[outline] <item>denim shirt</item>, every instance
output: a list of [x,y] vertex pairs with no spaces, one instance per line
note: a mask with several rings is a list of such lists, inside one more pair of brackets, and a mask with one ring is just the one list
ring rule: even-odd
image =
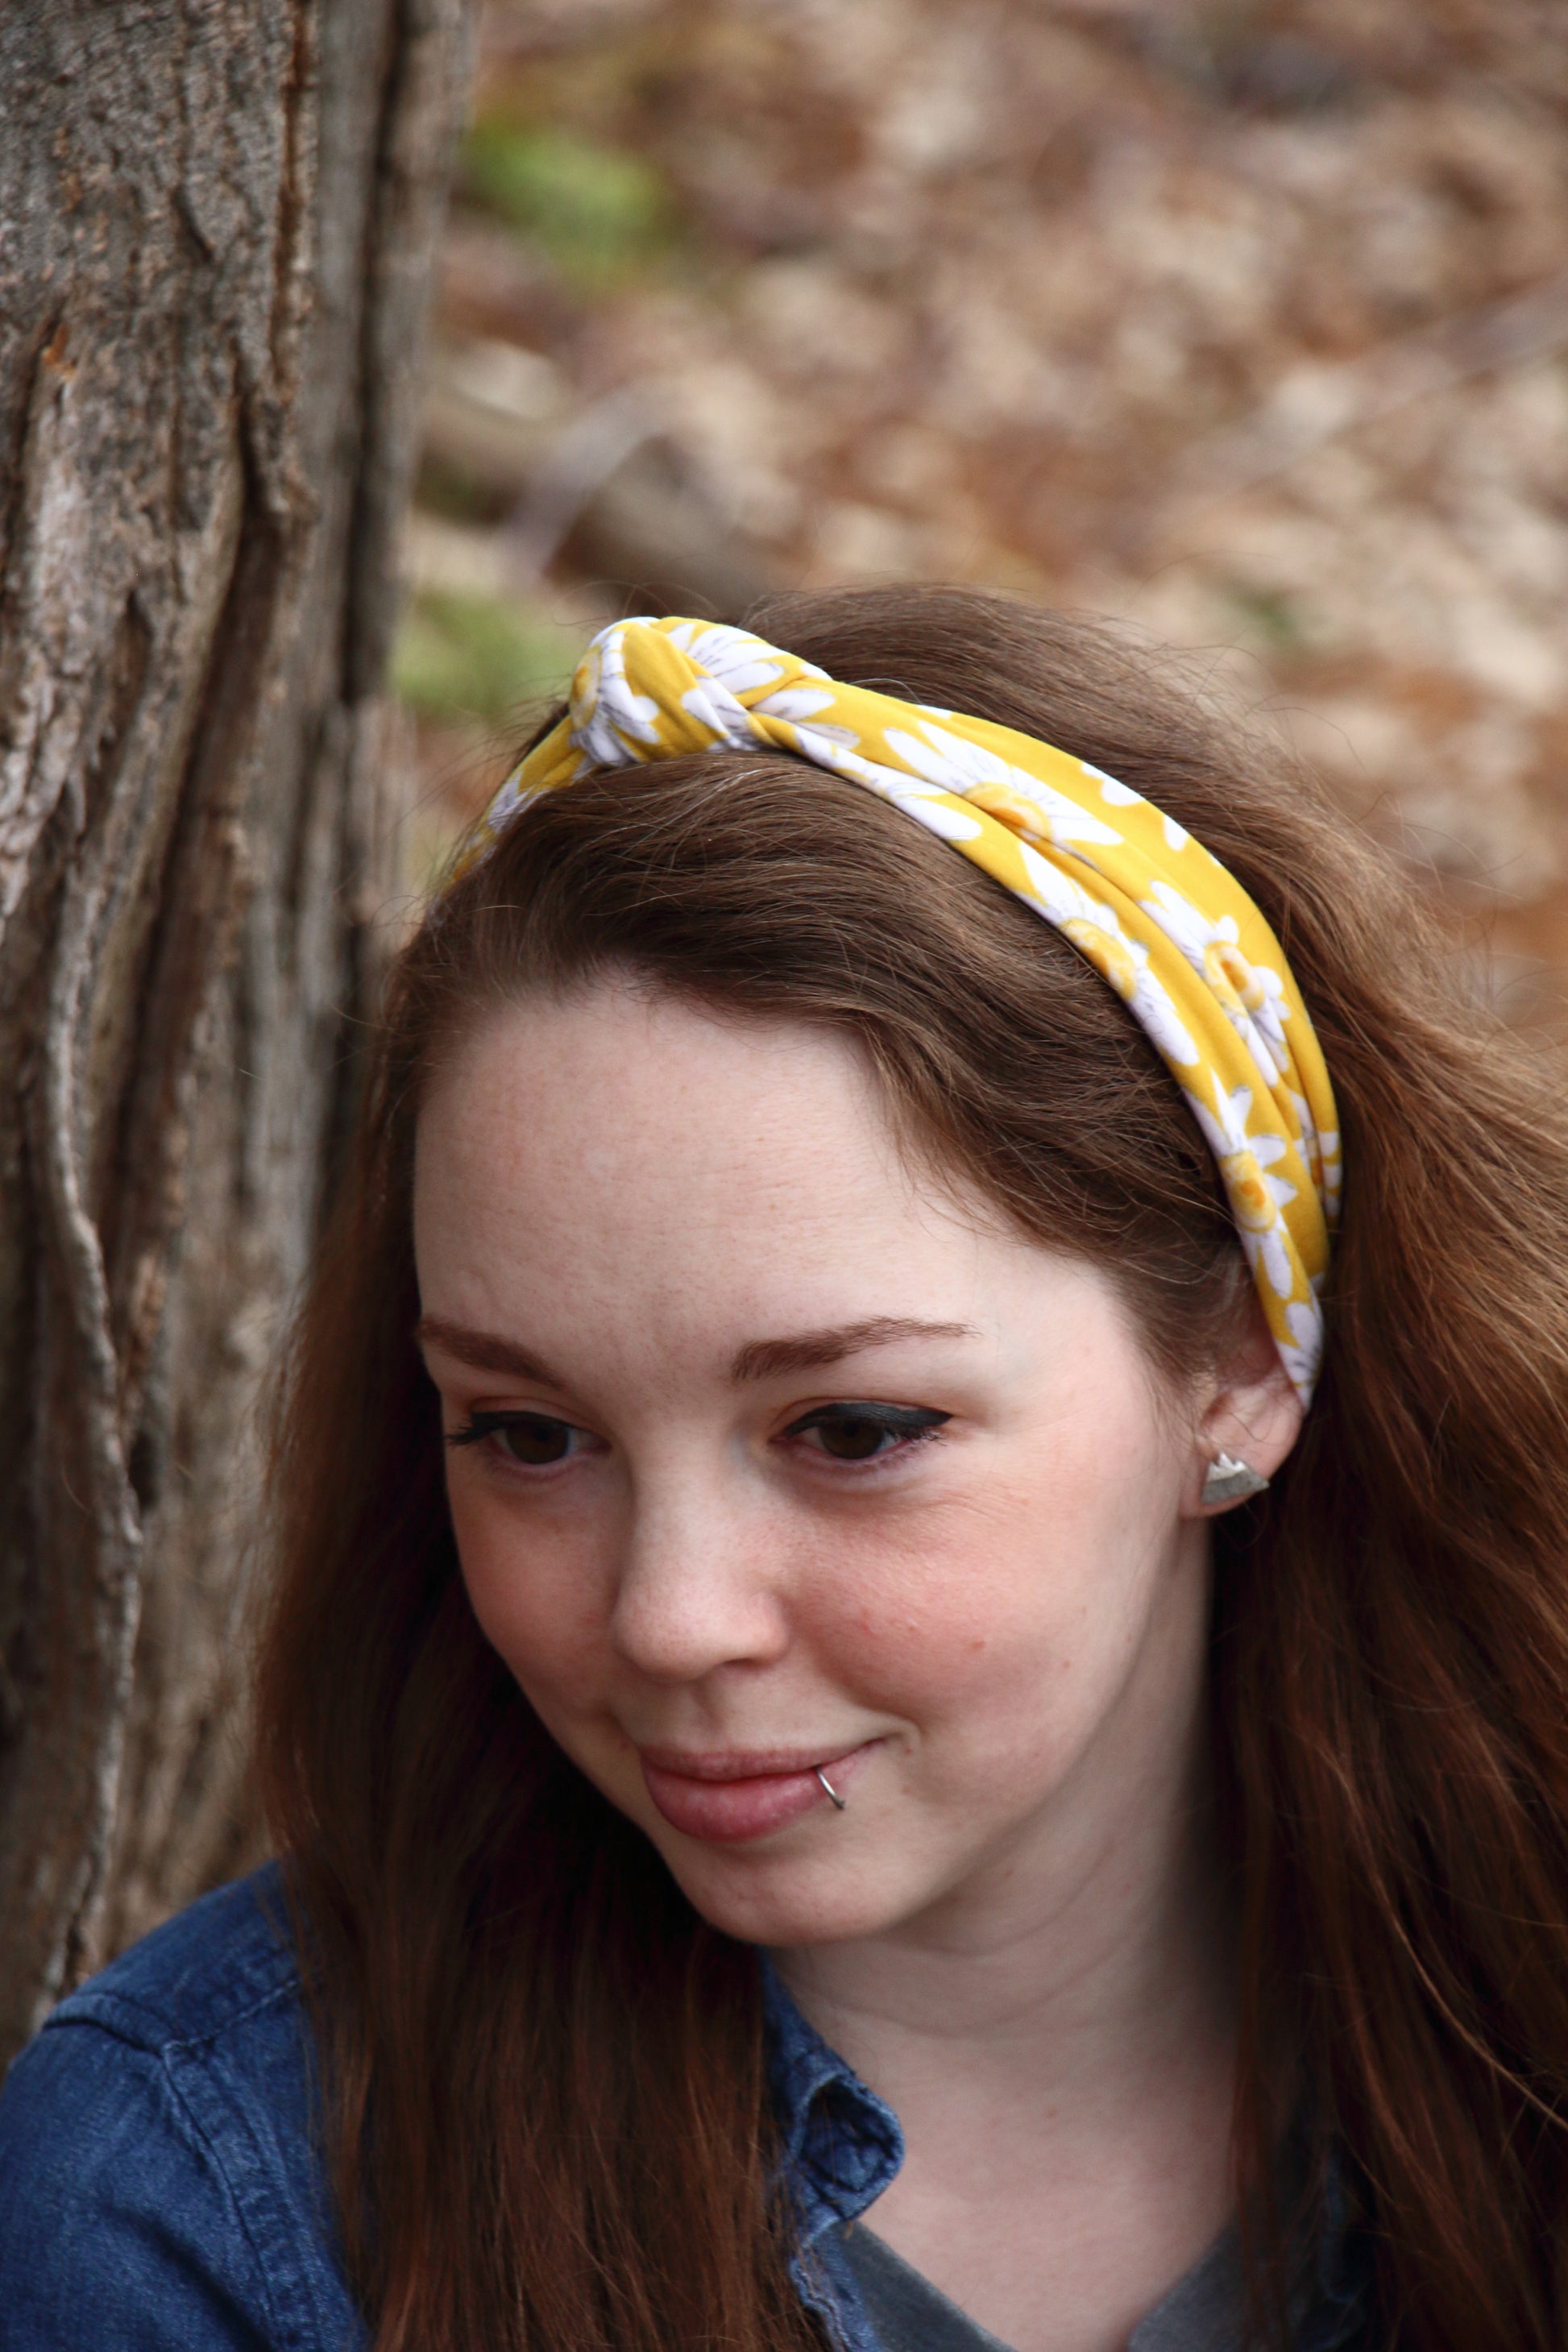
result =
[[[791,2267],[801,2299],[818,2315],[840,2352],[904,2352],[904,2344],[883,2343],[861,2293],[862,2266],[846,2243],[847,2233],[894,2179],[903,2161],[904,2143],[897,2116],[817,2034],[794,2003],[772,1966],[763,1959],[763,1988],[769,2034],[771,2096],[783,2139],[785,2178],[795,2210],[797,2243]],[[1368,2311],[1373,2284],[1365,2243],[1345,2224],[1343,2193],[1333,2183],[1302,2289],[1293,2304],[1293,2352],[1373,2352]],[[1239,2257],[1223,2240],[1132,2332],[1126,2352],[1226,2352],[1244,2333]],[[996,2342],[913,2275],[906,2273],[956,2352]],[[1237,2306],[1219,2337],[1208,2325],[1215,2299],[1199,2277],[1215,2270],[1213,2255],[1227,2256],[1238,2287],[1225,2301]]]
[[[195,1904],[61,2003],[13,2066],[0,2095],[0,2346],[4,2352],[354,2352],[367,2338],[338,2257],[326,2179],[312,2126],[311,2044],[275,1866]],[[903,2156],[898,2119],[816,2036],[766,1969],[772,2086],[799,2240],[793,2265],[798,2290],[840,2352],[883,2352],[844,2252],[843,2231],[892,2180]],[[1354,2341],[1354,2292],[1333,2275],[1334,2255],[1300,2352],[1331,2352]]]

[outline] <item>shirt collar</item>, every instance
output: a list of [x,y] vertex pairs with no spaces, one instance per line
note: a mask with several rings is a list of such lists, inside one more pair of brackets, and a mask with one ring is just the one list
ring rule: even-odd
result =
[[[772,2105],[781,2144],[784,2182],[793,2202],[798,2235],[791,2267],[806,2305],[821,2315],[840,2352],[877,2352],[875,2334],[860,2309],[858,2289],[834,2259],[828,2235],[868,2208],[895,2178],[904,2162],[904,2140],[896,2115],[827,2044],[801,2013],[765,1951],[760,1957]],[[1372,2302],[1372,2267],[1366,2237],[1352,2222],[1342,2163],[1333,2163],[1325,2186],[1299,2342],[1302,2352],[1335,2352],[1362,2340]]]
[[766,1954],[762,1956],[762,1978],[768,2041],[769,2082],[787,2183],[795,2202],[802,2244],[808,2246],[825,2232],[858,2217],[884,2191],[902,2166],[905,2142],[896,2116],[827,2045],[799,2011]]

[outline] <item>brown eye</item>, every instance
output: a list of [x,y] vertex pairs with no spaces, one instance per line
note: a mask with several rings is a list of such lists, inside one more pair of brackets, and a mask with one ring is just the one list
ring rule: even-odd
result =
[[542,1416],[510,1416],[494,1431],[500,1447],[515,1461],[528,1466],[544,1466],[565,1459],[571,1449],[572,1428],[568,1423]]
[[951,1418],[948,1414],[925,1408],[847,1402],[818,1409],[802,1418],[786,1433],[794,1439],[809,1439],[811,1451],[843,1463],[862,1463],[900,1453],[934,1433]]
[[884,1423],[865,1418],[846,1417],[823,1420],[816,1424],[821,1449],[835,1458],[848,1461],[858,1461],[873,1457],[897,1434]]

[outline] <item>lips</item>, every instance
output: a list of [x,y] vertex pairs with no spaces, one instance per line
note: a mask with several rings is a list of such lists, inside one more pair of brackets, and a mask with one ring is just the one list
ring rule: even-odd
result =
[[830,1800],[816,1774],[825,1771],[839,1793],[873,1742],[848,1750],[734,1752],[705,1755],[659,1748],[639,1749],[643,1775],[652,1801],[663,1817],[681,1832],[710,1843],[738,1843],[761,1837],[789,1824],[817,1808],[830,1809]]

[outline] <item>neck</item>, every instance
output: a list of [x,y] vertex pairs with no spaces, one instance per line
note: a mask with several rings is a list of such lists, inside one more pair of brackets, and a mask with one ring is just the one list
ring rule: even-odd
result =
[[[1212,2068],[1234,2032],[1230,1905],[1215,1833],[1211,1766],[1199,1707],[1194,1706],[1175,1769],[1167,1746],[1146,1771],[1120,1769],[1102,1789],[1064,1788],[1048,1821],[1033,1822],[925,1912],[878,1936],[776,1952],[775,1964],[799,2006],[842,2055],[900,2112],[931,2071],[952,2091],[957,2076],[996,2084],[1060,2115],[1082,2095],[1100,2109],[1118,2088],[1147,2096],[1152,2070]],[[1095,1782],[1094,1759],[1086,1758],[1076,1779]]]
[[1200,1667],[1190,1676],[1190,1700],[1140,1738],[1113,1739],[1111,1759],[1087,1758],[1051,1809],[925,1912],[879,1936],[776,1953],[776,1966],[807,2017],[901,2119],[907,2161],[868,2215],[875,2231],[1017,2352],[1109,2352],[1217,2236],[1231,2210],[1230,2123],[1235,2068],[1235,1979],[1231,1908],[1215,1830]]

